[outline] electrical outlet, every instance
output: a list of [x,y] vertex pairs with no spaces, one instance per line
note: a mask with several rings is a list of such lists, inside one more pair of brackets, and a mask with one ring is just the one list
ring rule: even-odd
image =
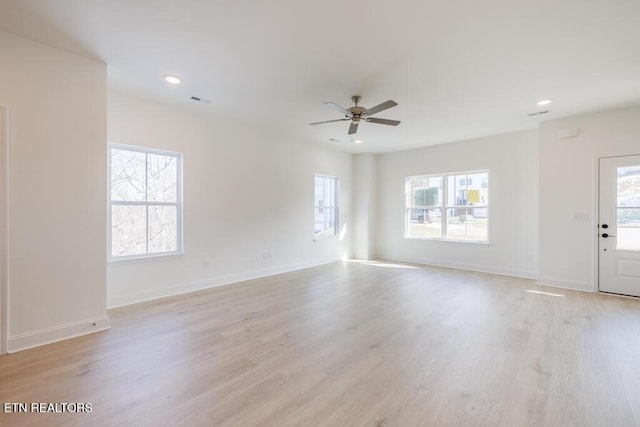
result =
[[206,259],[203,262],[203,268],[205,269],[209,269],[210,267],[210,260]]
[[574,212],[573,216],[573,220],[576,221],[589,221],[589,214],[584,212]]

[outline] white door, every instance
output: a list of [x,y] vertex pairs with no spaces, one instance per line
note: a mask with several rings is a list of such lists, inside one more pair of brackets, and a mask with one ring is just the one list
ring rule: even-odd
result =
[[640,155],[635,155],[600,159],[599,194],[599,291],[634,296],[640,296]]

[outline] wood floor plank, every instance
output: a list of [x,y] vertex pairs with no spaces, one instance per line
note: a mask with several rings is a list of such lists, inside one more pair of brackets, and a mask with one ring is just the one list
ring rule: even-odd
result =
[[155,426],[159,425],[216,426],[566,426],[640,426],[640,300],[536,286],[532,280],[432,267],[379,261],[375,262],[343,262],[110,310],[112,330],[0,357],[0,402],[90,402],[92,413],[0,413],[0,426]]

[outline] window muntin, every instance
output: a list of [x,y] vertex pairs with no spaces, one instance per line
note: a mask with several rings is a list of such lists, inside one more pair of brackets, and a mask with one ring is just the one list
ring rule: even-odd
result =
[[489,180],[488,171],[476,171],[450,174],[415,176],[406,178],[406,188],[405,237],[411,238],[482,242],[488,242]]
[[338,221],[339,217],[338,206],[338,178],[336,177],[315,174],[315,188],[314,231],[314,235],[316,239],[336,236],[338,231]]
[[167,254],[182,253],[182,155],[177,153],[116,144],[111,144],[110,149],[110,173],[109,177],[110,191],[109,230],[110,259],[133,258]]

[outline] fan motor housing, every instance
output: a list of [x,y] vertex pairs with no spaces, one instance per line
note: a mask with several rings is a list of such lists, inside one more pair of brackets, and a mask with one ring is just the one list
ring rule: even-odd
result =
[[361,115],[367,111],[367,109],[359,106],[356,106],[348,108],[348,111],[352,113],[354,116],[356,115],[360,116]]

